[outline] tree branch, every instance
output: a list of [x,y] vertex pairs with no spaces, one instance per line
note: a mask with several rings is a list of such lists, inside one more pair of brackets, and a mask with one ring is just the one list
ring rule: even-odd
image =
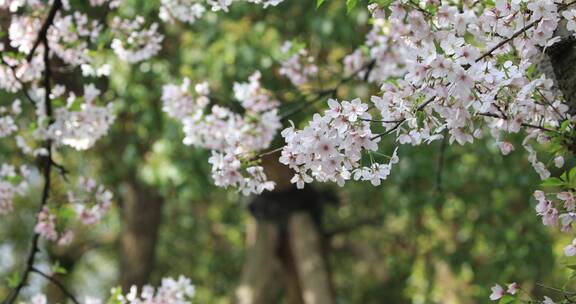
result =
[[284,121],[289,117],[301,111],[307,107],[314,104],[322,99],[327,96],[335,97],[339,88],[352,80],[360,74],[361,72],[366,71],[366,74],[364,74],[364,80],[367,81],[371,72],[375,66],[376,62],[375,60],[372,60],[367,63],[346,77],[341,79],[335,86],[331,88],[318,91],[314,94],[316,94],[312,100],[304,103],[292,110],[285,113],[280,116],[281,120]]
[[29,53],[26,58],[29,63],[31,61],[38,46],[42,42],[46,39],[48,29],[52,25],[55,18],[56,14],[62,7],[62,0],[54,0],[54,1],[46,18],[31,49]]
[[34,273],[36,273],[49,281],[58,287],[66,297],[68,297],[72,302],[76,304],[80,304],[80,303],[76,298],[71,291],[70,291],[64,286],[62,282],[59,281],[55,278],[54,277],[47,274],[34,267],[32,267],[30,271]]
[[[45,68],[44,73],[43,86],[45,91],[44,98],[44,102],[45,112],[48,119],[48,128],[54,121],[52,107],[52,102],[50,97],[51,93],[51,80],[52,74],[50,66],[50,60],[49,56],[50,50],[49,44],[46,35],[47,29],[40,33],[44,33],[38,36],[44,47],[44,52],[43,57]],[[34,233],[28,255],[25,269],[19,282],[13,290],[9,294],[3,303],[6,304],[11,304],[15,302],[21,291],[27,283],[30,273],[34,271],[34,266],[36,254],[40,251],[39,247],[40,235],[34,231]],[[46,139],[44,145],[47,151],[47,155],[41,157],[42,163],[42,174],[44,179],[44,183],[40,205],[37,214],[41,212],[43,208],[47,205],[49,197],[51,184],[51,172],[54,162],[52,159],[52,143],[51,139]],[[51,15],[55,15],[56,11],[62,6],[60,0],[55,0],[51,10]],[[47,18],[50,23],[46,23],[48,28],[55,17]],[[29,53],[33,54],[35,48]],[[39,220],[36,216],[36,222]]]

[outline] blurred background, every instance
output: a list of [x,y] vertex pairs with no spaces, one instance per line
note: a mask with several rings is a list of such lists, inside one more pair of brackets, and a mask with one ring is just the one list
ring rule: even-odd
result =
[[[312,0],[292,0],[268,9],[241,3],[233,5],[229,13],[209,13],[194,25],[161,23],[161,31],[166,35],[161,53],[145,63],[128,65],[103,52],[101,60],[114,62],[110,79],[96,84],[106,91],[104,99],[116,102],[117,118],[110,133],[85,154],[63,149],[55,156],[76,174],[92,176],[114,192],[116,206],[96,229],[79,228],[75,241],[65,248],[46,244],[41,261],[46,265],[57,263],[67,272],[59,277],[78,294],[106,297],[111,286],[157,284],[162,277],[184,275],[191,278],[197,289],[196,303],[219,303],[242,302],[243,287],[248,287],[260,303],[299,303],[303,282],[294,275],[300,259],[310,255],[321,259],[330,290],[338,303],[487,303],[490,285],[515,281],[535,296],[545,292],[535,286],[540,281],[552,286],[563,285],[569,274],[558,262],[564,244],[571,242],[547,231],[536,216],[531,195],[540,182],[520,148],[504,158],[491,140],[481,140],[470,146],[448,146],[439,141],[428,146],[399,148],[400,162],[387,181],[378,187],[352,181],[344,187],[315,184],[299,194],[284,186],[279,192],[258,197],[243,197],[234,191],[217,188],[211,183],[208,152],[183,145],[181,125],[163,115],[160,98],[162,85],[189,77],[193,83],[207,80],[219,104],[233,107],[232,88],[234,81],[245,81],[256,69],[262,72],[264,86],[282,96],[282,110],[298,106],[298,90],[278,74],[280,47],[286,39],[305,44],[320,66],[319,80],[312,84],[317,87],[328,87],[342,77],[342,58],[362,45],[368,26],[369,13],[362,4],[347,14],[344,1],[327,1],[318,9]],[[29,196],[18,199],[13,216],[0,219],[0,277],[7,278],[21,267],[31,235],[38,191],[31,191]],[[144,15],[150,21],[158,20],[159,1],[126,0],[121,9],[122,16]],[[365,100],[379,88],[353,82],[337,91],[340,99],[360,96]],[[43,290],[53,299],[64,299],[57,289],[35,279],[27,294]],[[292,117],[297,126],[325,105],[322,101]],[[297,230],[292,229],[291,216],[306,213],[309,220]],[[0,159],[21,157],[10,147],[1,147]],[[294,247],[316,236],[318,248],[306,246],[294,252]],[[272,163],[266,169],[283,180],[284,170]],[[56,76],[68,86],[80,88],[74,77]],[[394,143],[388,139],[380,145],[388,155],[394,150]],[[56,185],[54,198],[65,198],[65,190]],[[6,283],[0,284],[0,299],[8,292]],[[272,147],[281,145],[277,138]],[[317,273],[307,279],[315,281]]]

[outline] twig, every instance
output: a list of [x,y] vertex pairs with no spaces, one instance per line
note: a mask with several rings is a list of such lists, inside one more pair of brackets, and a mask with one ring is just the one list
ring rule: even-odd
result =
[[341,79],[334,87],[327,89],[321,90],[316,92],[314,98],[310,101],[304,103],[292,110],[285,113],[280,116],[281,120],[284,121],[289,117],[299,112],[309,106],[314,104],[322,99],[327,96],[335,97],[339,88],[352,80],[362,72],[367,71],[363,78],[366,80],[368,79],[370,74],[374,67],[376,62],[375,60],[372,60],[356,70],[352,73],[346,77]]
[[576,295],[576,292],[572,292],[556,288],[545,285],[541,283],[536,283],[537,286],[554,291],[564,294],[569,295]]
[[69,182],[68,175],[69,171],[62,165],[56,162],[52,159],[51,158],[52,164],[59,172],[64,181]]
[[[45,112],[48,119],[48,127],[54,122],[52,107],[52,102],[50,97],[51,93],[51,80],[52,74],[50,66],[50,60],[49,56],[50,50],[48,40],[46,36],[47,29],[43,31],[44,34],[39,36],[39,40],[43,43],[44,49],[43,59],[45,66],[43,84],[45,92],[44,97],[44,101]],[[36,254],[40,251],[39,246],[40,235],[34,231],[31,243],[30,250],[28,254],[26,265],[21,278],[19,282],[3,302],[5,304],[11,304],[15,302],[28,280],[29,274],[33,272]],[[48,152],[46,156],[42,156],[42,167],[44,183],[39,209],[37,215],[41,212],[48,202],[51,184],[51,172],[54,162],[52,159],[52,140],[46,139],[44,146]],[[52,7],[51,12],[53,16],[61,6],[60,0],[55,0]],[[47,19],[52,23],[53,17]],[[48,23],[47,27],[51,26]],[[39,219],[36,216],[36,221]]]
[[62,282],[59,281],[55,278],[54,277],[47,274],[34,267],[32,267],[30,271],[39,275],[46,279],[58,287],[66,297],[68,297],[72,302],[76,304],[80,304],[80,303],[76,298],[71,291],[70,291],[64,286]]
[[22,90],[26,98],[30,101],[32,105],[35,105],[35,100],[29,95],[27,87],[27,84],[19,78],[16,72],[16,67],[9,64],[4,60],[4,58],[0,51],[0,63],[4,64],[5,65],[10,69],[13,76],[16,81],[22,86]]
[[271,155],[280,151],[283,151],[281,150],[285,147],[280,147],[264,152],[263,152],[254,157],[253,160],[259,159],[265,156],[270,155]]
[[[525,123],[521,123],[521,126],[527,127],[529,128],[540,129],[540,130],[549,132],[558,133],[558,131],[556,130],[550,129],[543,126],[541,126]],[[476,115],[488,117],[501,119],[505,120],[509,120],[508,119],[507,117],[503,117],[496,114],[490,113],[485,113],[481,112],[483,113],[477,113]]]
[[[319,101],[324,97],[331,95],[335,97],[339,88],[343,85],[349,82],[357,76],[363,71],[367,71],[364,76],[364,80],[368,79],[371,72],[375,66],[376,62],[375,60],[371,60],[371,61],[361,67],[346,77],[341,79],[333,88],[322,90],[317,92],[313,100],[302,104],[299,107],[280,116],[281,121],[285,121],[289,117],[299,112],[305,108]],[[268,155],[281,151],[284,147],[280,147],[264,152],[263,152],[252,158],[252,160],[256,160]]]
[[[501,41],[493,47],[476,59],[475,62],[478,62],[487,57],[492,55],[492,53],[504,45],[510,42],[537,24],[543,19],[541,18],[538,19],[531,22],[508,38]],[[574,4],[576,4],[576,1],[572,1],[572,2],[562,5],[559,7],[559,11],[563,10],[570,6]]]
[[[387,135],[393,132],[398,129],[401,125],[403,123],[408,119],[404,118],[400,120],[390,129],[385,132],[376,135],[371,138],[371,140],[374,140],[379,138],[385,135]],[[432,96],[432,97],[428,99],[425,103],[421,104],[416,110],[416,112],[422,111],[423,109],[435,100],[436,96]]]
[[54,0],[54,1],[46,18],[31,49],[29,53],[26,58],[29,63],[34,55],[35,51],[39,45],[46,37],[48,29],[52,25],[56,15],[58,11],[62,6],[62,0]]

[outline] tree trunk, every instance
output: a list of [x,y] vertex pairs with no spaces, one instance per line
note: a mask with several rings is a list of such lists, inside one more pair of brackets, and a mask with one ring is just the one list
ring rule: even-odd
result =
[[243,269],[241,281],[235,292],[235,303],[242,304],[270,303],[275,287],[271,286],[275,283],[274,277],[280,270],[280,266],[279,261],[274,253],[278,242],[278,231],[274,223],[268,223],[264,221],[258,221],[250,217],[247,232],[247,257]]
[[548,48],[546,52],[550,59],[556,84],[563,94],[572,114],[576,114],[576,79],[576,39],[566,28],[566,21],[562,20],[558,26],[555,35],[562,37],[562,40]]
[[301,284],[304,303],[309,304],[328,304],[335,303],[327,264],[323,250],[321,237],[310,215],[301,211],[292,215],[289,221],[289,232],[290,242],[297,268],[299,280]]
[[[283,299],[286,304],[330,304],[335,302],[323,246],[321,228],[321,202],[318,193],[309,186],[302,190],[295,189],[289,181],[293,173],[288,168],[279,164],[276,155],[264,160],[267,176],[277,184],[276,190],[255,197],[249,206],[253,218],[249,220],[247,243],[247,256],[240,284],[235,293],[235,303],[247,304],[278,303]],[[278,292],[279,287],[284,292]]]
[[120,284],[124,288],[128,288],[133,285],[142,286],[148,283],[155,261],[155,251],[161,219],[163,200],[154,190],[132,181],[127,183],[122,187],[121,200],[122,211],[121,254]]

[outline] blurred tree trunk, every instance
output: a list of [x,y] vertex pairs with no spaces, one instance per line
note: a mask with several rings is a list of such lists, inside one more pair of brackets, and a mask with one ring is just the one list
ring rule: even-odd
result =
[[121,243],[121,258],[120,283],[123,288],[128,288],[133,285],[141,286],[147,284],[155,263],[155,251],[161,220],[162,213],[163,199],[155,190],[139,183],[134,178],[122,186],[121,200],[122,230],[120,239]]
[[243,270],[241,281],[235,293],[235,303],[246,304],[277,303],[283,298],[287,304],[330,304],[335,303],[325,251],[321,222],[321,198],[310,186],[302,190],[295,189],[289,181],[293,173],[286,167],[278,163],[276,155],[263,160],[269,178],[277,183],[276,191],[261,194],[254,198],[250,204],[250,210],[253,217],[249,221],[248,229],[246,261]]
[[551,66],[557,87],[561,90],[564,96],[572,114],[576,113],[576,65],[574,64],[576,59],[576,39],[566,28],[566,21],[562,20],[557,29],[555,34],[562,38],[561,41],[549,47],[546,51],[547,54],[550,59],[550,64],[546,64]]
[[246,261],[243,268],[241,282],[236,291],[236,295],[237,303],[241,304],[258,303],[268,303],[267,299],[271,299],[274,295],[278,286],[273,286],[275,276],[277,276],[281,266],[274,253],[278,240],[278,231],[273,223],[268,223],[263,221],[259,222],[250,217],[248,224],[247,235],[247,254]]
[[320,304],[327,303],[334,303],[332,288],[326,260],[323,252],[321,236],[318,230],[310,215],[306,213],[300,212],[291,216],[289,223],[289,230],[290,242],[293,252],[297,270],[302,288],[302,294],[304,298],[304,303],[316,303]]
[[[566,102],[569,107],[569,114],[576,115],[576,38],[566,28],[566,20],[561,20],[557,29],[555,35],[561,37],[561,41],[549,47],[546,52],[550,60],[544,65],[552,68],[555,84],[565,97]],[[572,136],[564,141],[564,145],[574,154],[576,154],[576,136]],[[552,73],[548,72],[547,75]]]

